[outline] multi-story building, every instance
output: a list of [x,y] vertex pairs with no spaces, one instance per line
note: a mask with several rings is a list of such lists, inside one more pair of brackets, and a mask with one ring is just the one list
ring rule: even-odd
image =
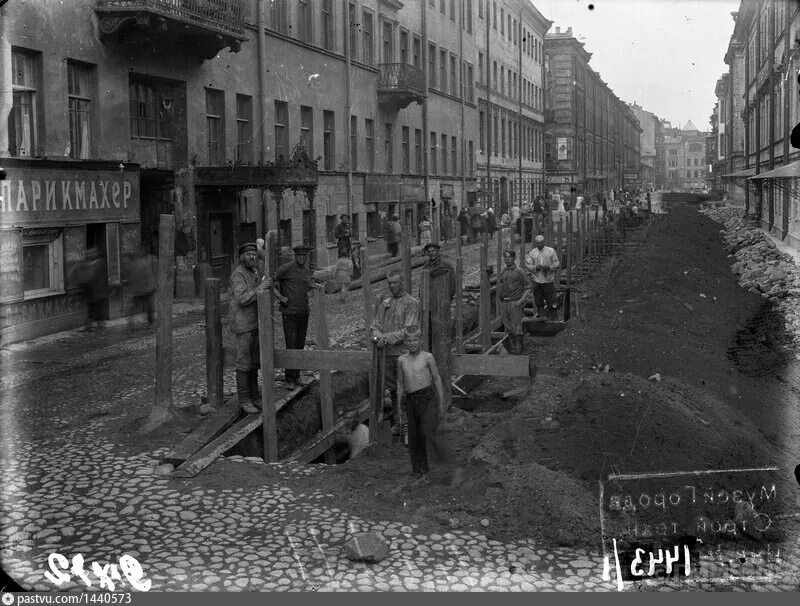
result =
[[576,196],[588,196],[622,187],[634,187],[640,185],[640,125],[629,107],[617,97],[609,87],[589,65],[591,55],[573,35],[571,27],[563,32],[557,27],[555,32],[548,34],[545,41],[546,103],[546,180],[549,194],[558,196],[571,203]]
[[727,113],[720,112],[720,119],[725,119],[726,145],[719,151],[728,161],[726,178],[729,182],[728,193],[735,192],[744,198],[745,209],[759,220],[763,228],[788,241],[795,247],[800,247],[800,208],[795,194],[799,152],[790,146],[790,131],[800,118],[797,102],[798,86],[795,75],[800,67],[800,4],[785,0],[742,0],[738,10],[732,14],[735,24],[725,57],[729,70],[727,88],[718,86],[718,102],[722,102],[722,94],[727,93]]
[[476,160],[481,192],[488,194],[487,199],[505,213],[513,203],[532,201],[544,189],[544,38],[552,22],[544,18],[529,0],[507,0],[503,2],[493,0],[484,6],[482,0],[478,5],[478,73],[479,139]]
[[[0,330],[4,340],[20,339],[81,324],[85,313],[75,275],[87,247],[99,246],[108,259],[112,293],[105,312],[108,319],[126,314],[131,302],[126,290],[128,260],[142,250],[157,252],[159,215],[175,215],[176,296],[192,294],[192,269],[203,254],[224,285],[237,261],[237,245],[275,229],[285,250],[300,242],[313,244],[318,266],[335,261],[334,229],[340,214],[350,214],[356,237],[371,248],[382,247],[384,218],[397,213],[412,233],[425,213],[436,222],[440,208],[465,205],[468,193],[477,191],[478,97],[474,83],[481,52],[505,71],[488,98],[494,113],[505,112],[506,129],[492,149],[516,151],[516,163],[503,158],[489,167],[499,198],[521,195],[540,180],[542,151],[534,144],[542,115],[541,42],[549,24],[529,3],[489,3],[482,0],[425,0],[403,3],[393,0],[291,0],[77,0],[67,3],[34,0],[0,10],[2,103],[0,153],[10,178],[3,185],[0,217],[3,257]],[[288,158],[299,144],[319,163],[316,194],[270,191],[269,171],[258,167]],[[491,25],[486,45],[486,15],[492,10],[506,13]]]
[[654,114],[645,110],[634,102],[628,106],[639,121],[641,128],[640,141],[641,169],[640,180],[646,188],[656,186],[657,147],[661,146],[663,155],[663,136],[660,131],[661,120]]
[[710,133],[699,131],[690,119],[682,128],[674,128],[668,121],[662,120],[661,124],[664,135],[665,162],[666,188],[677,190],[702,190],[706,188],[708,175],[708,166],[706,162],[706,138]]

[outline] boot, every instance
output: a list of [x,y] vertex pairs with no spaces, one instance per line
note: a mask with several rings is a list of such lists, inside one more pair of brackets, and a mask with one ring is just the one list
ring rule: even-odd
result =
[[249,387],[249,394],[251,403],[257,408],[261,409],[262,396],[258,388],[258,375],[259,371],[257,369],[249,371],[248,379]]
[[507,341],[507,349],[509,354],[514,355],[518,354],[516,347],[516,335],[512,334],[508,334]]
[[524,343],[524,334],[515,335],[515,347],[517,355],[523,355]]
[[259,411],[255,408],[250,401],[249,371],[244,371],[236,370],[237,395],[240,408],[245,412],[249,414],[253,414]]

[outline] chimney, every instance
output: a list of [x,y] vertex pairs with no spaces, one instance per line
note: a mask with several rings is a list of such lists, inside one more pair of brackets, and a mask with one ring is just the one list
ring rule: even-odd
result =
[[570,25],[567,30],[567,36],[571,37],[572,35],[572,28]]
[[556,34],[560,34],[561,33],[561,29],[558,25],[556,28]]

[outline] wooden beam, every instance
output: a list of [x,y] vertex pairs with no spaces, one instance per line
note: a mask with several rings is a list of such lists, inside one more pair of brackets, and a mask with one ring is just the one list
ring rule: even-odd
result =
[[275,350],[275,366],[279,368],[294,367],[320,371],[345,370],[366,371],[372,366],[372,353],[368,350],[349,351],[345,350],[325,350],[321,349],[313,350]]
[[508,355],[503,356],[485,355],[454,354],[451,358],[452,365],[451,372],[458,375],[473,375],[507,377],[525,377],[531,375],[531,360],[530,356]]
[[375,308],[375,301],[373,297],[370,279],[370,271],[369,258],[366,245],[361,248],[361,263],[363,298],[364,307],[365,335],[365,343],[370,344],[372,336],[371,325],[373,319]]
[[[450,300],[449,283],[447,275],[430,279],[429,295],[430,299],[428,305],[430,310],[431,352],[435,359],[441,377],[448,380],[451,375],[450,366],[450,357],[452,348],[450,326]],[[445,401],[440,403],[440,415],[445,414],[452,402],[452,390],[444,390]]]
[[377,441],[378,433],[378,428],[382,414],[384,394],[385,358],[385,348],[379,348],[373,345],[370,355],[369,394],[369,438],[371,443]]
[[[264,418],[263,433],[264,461],[270,463],[277,462],[278,455],[276,414],[277,410],[274,393],[275,358],[273,316],[273,292],[271,288],[257,295],[257,304],[259,328],[260,366],[262,384],[262,414]],[[270,259],[266,259],[267,264]]]
[[412,287],[412,275],[411,246],[409,229],[412,227],[408,224],[402,232],[401,239],[401,261],[403,274],[407,292],[411,293]]
[[[330,449],[337,442],[337,433],[348,429],[347,426],[351,420],[351,416],[347,415],[335,424],[327,431],[320,432],[308,442],[297,449],[282,461],[286,463],[291,462],[311,462]],[[356,416],[363,421],[365,417],[369,415],[370,411],[370,400],[361,401],[361,403],[357,409]]]
[[460,223],[459,229],[456,239],[456,275],[455,328],[456,352],[463,353],[464,349],[463,320],[463,271],[462,248],[462,237],[460,233]]
[[[319,370],[320,398],[320,409],[323,432],[328,432],[334,424],[334,408],[331,370]],[[317,346],[324,350],[329,349],[329,337],[325,306],[325,292],[321,289],[316,289],[314,293],[315,305],[315,317],[317,333]],[[325,453],[325,463],[330,464],[335,464],[335,454],[329,448]]]
[[491,345],[490,312],[491,302],[490,291],[489,276],[486,270],[488,265],[488,233],[484,230],[480,253],[480,290],[479,313],[480,311],[479,323],[481,334],[481,343],[486,351]]
[[219,408],[223,401],[223,342],[220,303],[220,280],[216,278],[206,278],[204,285],[205,337],[207,401],[212,408]]
[[168,463],[178,467],[193,455],[199,451],[209,442],[227,430],[237,419],[240,415],[240,408],[229,405],[220,408],[213,413],[199,426],[187,436],[171,451],[165,457],[161,459],[160,464]]
[[159,233],[158,276],[159,284],[156,293],[156,345],[155,349],[156,365],[155,398],[151,416],[154,420],[159,415],[165,420],[173,409],[172,390],[173,336],[172,332],[173,310],[175,215],[160,214]]

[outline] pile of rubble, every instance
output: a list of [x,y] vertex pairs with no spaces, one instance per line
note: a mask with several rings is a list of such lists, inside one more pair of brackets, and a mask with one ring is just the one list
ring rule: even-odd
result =
[[764,233],[745,218],[742,208],[723,207],[701,210],[703,214],[724,225],[723,233],[726,246],[735,260],[730,269],[738,275],[740,285],[748,290],[776,303],[778,307],[783,313],[789,333],[794,336],[795,343],[800,345],[800,271],[791,256],[780,252]]

